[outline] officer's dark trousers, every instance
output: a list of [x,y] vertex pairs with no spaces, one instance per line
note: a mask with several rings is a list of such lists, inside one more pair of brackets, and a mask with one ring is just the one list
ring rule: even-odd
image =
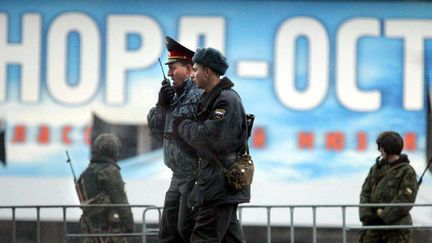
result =
[[159,231],[159,242],[164,243],[172,242],[173,243],[189,242],[189,241],[194,225],[193,215],[191,210],[187,206],[187,199],[189,191],[187,187],[187,179],[181,179],[174,176],[173,175],[170,186],[166,194]]
[[410,231],[406,229],[402,229],[404,230],[387,230],[383,231],[377,230],[369,230],[365,232],[364,238],[359,242],[364,243],[409,243],[410,241]]
[[196,243],[201,242],[224,242],[228,243],[245,242],[245,240],[242,228],[237,218],[237,214],[236,213],[238,204],[222,204],[224,205],[212,206],[205,206],[198,208],[195,226],[193,230],[190,242]]

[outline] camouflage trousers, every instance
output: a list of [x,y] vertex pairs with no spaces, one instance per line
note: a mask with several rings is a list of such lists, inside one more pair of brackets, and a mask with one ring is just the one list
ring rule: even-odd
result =
[[86,243],[128,243],[128,240],[124,237],[99,237],[97,238],[86,238],[81,242]]
[[[82,218],[80,220],[80,224],[81,232],[85,234],[90,234],[111,233],[124,233],[126,232],[124,228],[125,227],[98,227],[98,225],[92,225],[92,229],[89,228]],[[87,238],[83,238],[82,243],[128,243],[127,237],[89,237]]]
[[364,243],[409,243],[410,235],[410,231],[408,230],[368,230],[366,231],[361,231],[360,233],[359,242]]

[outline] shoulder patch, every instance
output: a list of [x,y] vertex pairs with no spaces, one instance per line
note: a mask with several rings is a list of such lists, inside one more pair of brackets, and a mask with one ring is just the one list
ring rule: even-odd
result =
[[219,119],[223,119],[226,112],[224,109],[216,109],[214,112],[214,119],[221,120]]
[[411,195],[413,192],[411,188],[410,187],[406,187],[406,190],[405,191],[407,195]]

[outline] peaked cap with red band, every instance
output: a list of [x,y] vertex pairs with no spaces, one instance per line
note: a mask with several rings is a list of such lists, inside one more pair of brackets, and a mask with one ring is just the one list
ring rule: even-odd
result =
[[164,64],[168,64],[176,62],[182,60],[184,61],[188,61],[192,62],[192,58],[194,54],[195,53],[177,42],[171,38],[167,36],[166,37],[166,46],[169,52],[168,61]]

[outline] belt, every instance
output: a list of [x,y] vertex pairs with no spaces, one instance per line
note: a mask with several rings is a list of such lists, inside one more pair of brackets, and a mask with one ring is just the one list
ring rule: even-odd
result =
[[[228,154],[225,154],[221,156],[219,156],[215,154],[219,160],[225,164],[225,163],[229,161],[233,161],[237,159],[239,157],[238,154],[239,153],[232,153]],[[213,161],[213,159],[209,158],[204,158],[200,157],[199,160],[200,163],[202,167],[203,167],[209,163],[211,161]]]

